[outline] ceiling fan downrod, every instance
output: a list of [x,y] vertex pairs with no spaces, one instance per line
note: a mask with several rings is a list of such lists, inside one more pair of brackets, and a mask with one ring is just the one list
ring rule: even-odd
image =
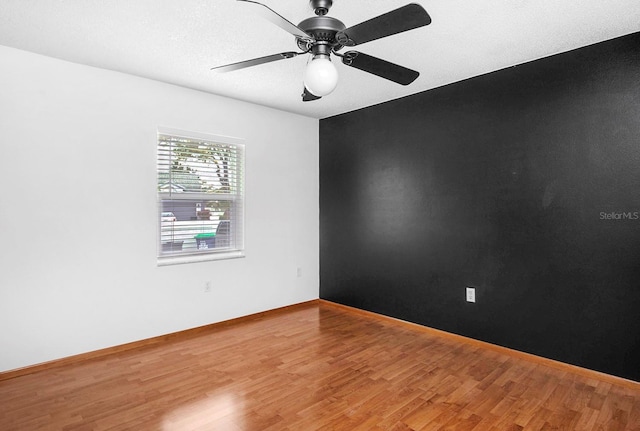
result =
[[314,10],[315,14],[319,16],[323,16],[327,14],[329,10],[332,5],[332,0],[310,0],[310,5],[313,10]]

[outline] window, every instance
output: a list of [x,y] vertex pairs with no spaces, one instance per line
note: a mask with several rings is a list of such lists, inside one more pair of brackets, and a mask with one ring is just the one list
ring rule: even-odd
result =
[[242,256],[243,244],[243,175],[244,147],[239,139],[165,129],[160,129],[158,133],[157,162],[158,219],[159,231],[158,259],[160,264],[166,264]]

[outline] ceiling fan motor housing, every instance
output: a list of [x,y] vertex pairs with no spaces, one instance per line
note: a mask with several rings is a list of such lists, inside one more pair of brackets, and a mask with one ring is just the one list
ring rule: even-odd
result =
[[[315,41],[314,45],[318,44],[327,45],[332,49],[336,51],[343,47],[336,40],[336,33],[345,29],[346,27],[342,22],[334,18],[326,16],[315,16],[306,19],[299,23],[298,27],[305,32],[313,37]],[[298,47],[303,50],[308,50],[307,41],[298,38],[297,41]]]

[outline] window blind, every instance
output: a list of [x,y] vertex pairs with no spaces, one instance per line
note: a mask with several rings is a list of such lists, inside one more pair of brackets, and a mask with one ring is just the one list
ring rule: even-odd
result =
[[241,144],[225,142],[225,140],[217,137],[206,138],[186,134],[160,133],[158,135],[157,162],[157,188],[159,200],[159,257],[168,257],[189,254],[219,253],[233,251],[243,250],[243,202],[244,148]]

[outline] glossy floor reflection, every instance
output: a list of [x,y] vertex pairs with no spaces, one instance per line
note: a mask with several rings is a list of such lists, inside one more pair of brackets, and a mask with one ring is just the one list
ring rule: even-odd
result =
[[219,395],[208,396],[204,399],[187,404],[169,412],[163,417],[161,431],[179,431],[197,429],[243,430],[245,428],[242,418],[244,414],[244,402],[242,398],[231,394],[224,393]]

